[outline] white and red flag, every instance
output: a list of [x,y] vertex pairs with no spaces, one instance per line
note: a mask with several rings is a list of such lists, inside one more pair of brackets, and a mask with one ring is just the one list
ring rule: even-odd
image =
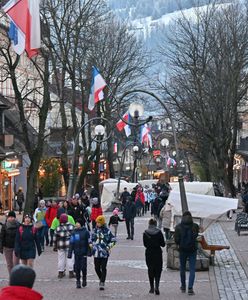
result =
[[129,122],[130,118],[129,112],[128,111],[123,115],[122,119],[119,120],[116,125],[117,129],[121,132],[124,128],[125,132],[125,133],[127,137],[131,135],[131,130],[129,125],[122,120],[123,119],[128,122]]
[[147,126],[149,125],[145,124],[141,126],[141,136],[140,140],[141,144],[144,144],[151,148],[152,148],[152,144],[151,131],[150,133],[151,129]]
[[92,77],[91,86],[88,104],[88,108],[89,110],[93,110],[95,106],[95,104],[104,99],[104,95],[103,90],[107,84],[101,75],[98,70],[95,66],[93,66],[92,73]]
[[41,44],[40,23],[40,19],[39,4],[40,0],[11,0],[2,8],[11,20],[10,24],[9,35],[10,40],[11,38],[13,48],[16,53],[20,55],[26,50],[28,57],[30,58],[38,54],[38,50]]

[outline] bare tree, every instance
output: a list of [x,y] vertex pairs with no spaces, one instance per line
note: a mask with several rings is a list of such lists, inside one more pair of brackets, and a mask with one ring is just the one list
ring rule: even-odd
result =
[[[42,50],[39,56],[32,60],[24,59],[21,61],[20,56],[15,54],[11,48],[11,44],[7,36],[7,27],[2,30],[0,48],[1,61],[0,63],[2,72],[4,69],[4,80],[10,80],[14,94],[14,99],[10,99],[15,107],[16,106],[19,112],[20,123],[22,130],[23,141],[31,162],[30,163],[27,181],[27,189],[25,207],[25,213],[31,212],[33,209],[33,203],[37,185],[37,176],[43,151],[46,131],[45,132],[46,119],[50,104],[49,82],[48,57],[47,53]],[[32,109],[32,114],[35,115],[38,120],[36,129],[37,133],[34,137],[30,130],[29,119],[31,107]],[[26,65],[22,63],[26,61]]]
[[238,126],[238,110],[245,98],[248,86],[247,66],[248,62],[248,46],[247,9],[237,4],[231,4],[227,6],[211,5],[204,11],[200,8],[195,11],[196,18],[189,20],[184,14],[173,28],[173,35],[169,36],[166,46],[163,46],[161,53],[169,60],[171,68],[170,79],[163,87],[177,111],[179,116],[184,119],[191,133],[188,137],[194,146],[195,155],[206,169],[211,172],[211,179],[223,182],[227,192],[234,192],[233,181],[233,161],[236,148],[236,142]]
[[[111,120],[114,129],[114,127],[119,118],[117,111],[117,106],[118,96],[127,91],[144,83],[146,71],[150,65],[150,62],[147,54],[141,42],[138,41],[133,33],[131,33],[128,24],[122,23],[119,21],[110,13],[102,26],[98,28],[98,34],[91,48],[89,60],[90,64],[98,66],[102,72],[102,74],[108,85],[105,95],[105,101],[102,102],[100,110],[107,119]],[[110,177],[115,178],[115,173],[113,165],[113,138],[111,137],[107,142],[107,158],[109,166]],[[122,103],[123,110],[127,108],[128,102]]]

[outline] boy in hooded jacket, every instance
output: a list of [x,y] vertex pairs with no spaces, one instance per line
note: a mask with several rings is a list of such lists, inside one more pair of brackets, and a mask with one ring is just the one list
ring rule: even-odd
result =
[[92,244],[91,239],[90,232],[86,229],[85,224],[85,220],[83,219],[77,219],[76,222],[75,229],[72,234],[70,240],[70,245],[68,253],[68,259],[72,258],[72,254],[74,253],[75,257],[74,265],[74,269],[76,274],[76,286],[77,288],[81,288],[81,271],[83,280],[82,283],[82,287],[85,287],[87,284],[87,256],[89,248],[92,248]]

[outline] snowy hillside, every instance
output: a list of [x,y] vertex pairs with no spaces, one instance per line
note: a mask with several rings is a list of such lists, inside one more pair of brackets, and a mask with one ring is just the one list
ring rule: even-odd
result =
[[[174,0],[108,0],[109,6],[118,17],[129,21],[131,25],[131,30],[134,30],[137,35],[137,37],[144,41],[147,47],[152,50],[156,48],[161,38],[166,32],[173,21],[179,18],[184,14],[188,18],[195,18],[195,9],[205,10],[207,6],[206,3],[209,3],[209,0],[197,0],[199,1],[187,0],[176,1]],[[231,0],[227,0],[224,2],[228,2]]]

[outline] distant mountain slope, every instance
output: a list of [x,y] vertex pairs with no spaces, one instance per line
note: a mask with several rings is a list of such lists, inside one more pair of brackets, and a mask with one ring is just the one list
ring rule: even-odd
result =
[[[190,0],[129,0],[107,0],[110,7],[119,18],[130,21],[131,30],[134,30],[139,38],[144,41],[148,49],[155,49],[158,42],[168,29],[168,25],[174,20],[181,17],[183,12],[185,16],[194,18],[196,8],[199,7],[203,10],[207,7],[206,5],[210,0],[200,0],[196,1]],[[230,2],[230,0],[220,1],[223,2]]]

